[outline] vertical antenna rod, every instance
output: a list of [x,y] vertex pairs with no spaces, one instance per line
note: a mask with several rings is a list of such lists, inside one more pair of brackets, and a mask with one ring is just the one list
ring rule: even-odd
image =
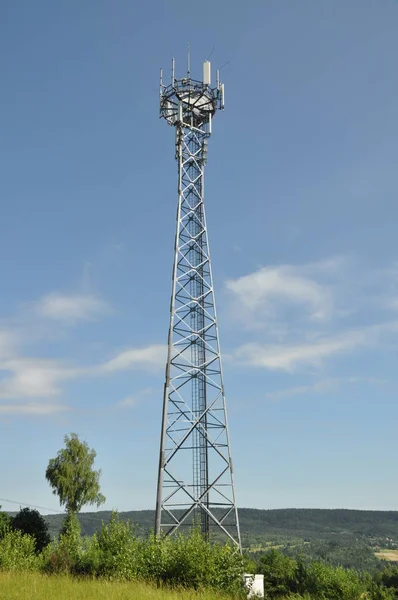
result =
[[217,87],[211,88],[211,70],[209,61],[204,61],[202,82],[190,78],[190,49],[188,45],[188,79],[175,79],[173,58],[172,65],[172,84],[166,87],[161,85],[160,114],[175,130],[176,158],[178,162],[178,200],[168,346],[164,391],[157,491],[155,533],[169,535],[199,520],[203,535],[209,540],[221,533],[241,550],[241,542],[230,447],[214,292],[204,204],[204,169],[207,158],[207,145],[211,132],[212,119],[218,109],[223,108],[223,88],[217,75]]

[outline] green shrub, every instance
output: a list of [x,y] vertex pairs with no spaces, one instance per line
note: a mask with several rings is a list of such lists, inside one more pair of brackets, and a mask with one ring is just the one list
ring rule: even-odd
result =
[[77,571],[82,551],[82,540],[80,532],[80,524],[76,515],[70,514],[66,517],[63,529],[58,541],[54,542],[47,547],[43,553],[42,562],[42,569],[47,572],[52,573],[69,573],[73,574]]
[[169,538],[157,539],[153,536],[147,539],[142,548],[144,559],[141,575],[160,583],[176,586],[191,587],[198,589],[206,587],[230,592],[239,591],[242,587],[243,560],[238,551],[229,545],[211,544],[204,539],[199,530],[195,529],[188,535],[182,535]]
[[237,549],[227,544],[225,545],[216,545],[212,547],[212,563],[213,561],[212,577],[209,583],[213,588],[232,593],[238,592],[242,587],[243,560]]
[[333,567],[329,565],[317,562],[313,562],[307,568],[306,587],[303,591],[308,593],[313,598],[317,600],[359,600],[364,592],[366,591],[356,572],[338,567]]
[[260,570],[264,575],[264,585],[266,597],[271,599],[278,598],[307,598],[313,600],[391,600],[395,598],[393,593],[387,588],[387,584],[395,581],[394,577],[395,571],[391,569],[383,575],[379,575],[379,581],[373,580],[370,574],[366,573],[359,574],[355,571],[333,566],[320,562],[311,562],[306,565],[302,559],[295,560],[282,554],[276,550],[272,550],[263,556],[260,563]]
[[28,535],[24,535],[21,531],[9,529],[5,532],[0,540],[0,569],[6,571],[13,571],[32,570],[37,569],[39,564],[37,556],[35,554],[35,542],[34,538]]
[[208,587],[229,591],[241,590],[243,565],[242,558],[239,553],[228,545],[210,545],[196,529],[189,534],[170,538],[158,538],[151,536],[144,540],[137,537],[134,528],[127,522],[121,521],[117,513],[113,513],[110,521],[107,525],[103,524],[101,530],[91,538],[83,541],[75,566],[75,573],[104,577],[108,579],[132,580],[139,579],[150,580],[159,584],[196,588],[196,589]]
[[198,530],[194,529],[190,535],[178,535],[168,540],[159,540],[154,543],[166,544],[169,556],[163,574],[162,581],[186,587],[192,587],[197,589],[208,584],[211,577],[211,571],[213,566],[211,563],[211,553],[210,546],[205,540]]
[[163,538],[159,539],[152,535],[145,540],[145,541],[142,547],[142,556],[143,560],[141,573],[143,577],[157,583],[168,581],[170,576],[170,566],[174,559],[172,550],[173,542],[172,538]]
[[134,529],[129,522],[125,522],[121,521],[117,513],[113,513],[109,524],[105,525],[103,524],[101,529],[89,550],[95,559],[92,565],[99,564],[99,574],[110,579],[122,579],[129,580],[136,579],[140,574],[142,562],[142,554],[141,549],[142,541],[137,538]]
[[260,571],[264,576],[264,590],[268,598],[281,598],[288,595],[291,592],[297,591],[298,564],[295,560],[273,549],[266,553],[261,560],[260,565]]
[[378,584],[372,581],[368,588],[367,594],[363,597],[367,600],[395,600],[396,597],[394,589],[386,587],[382,584]]
[[389,588],[393,588],[398,596],[398,565],[388,565],[382,572],[380,577],[382,584]]

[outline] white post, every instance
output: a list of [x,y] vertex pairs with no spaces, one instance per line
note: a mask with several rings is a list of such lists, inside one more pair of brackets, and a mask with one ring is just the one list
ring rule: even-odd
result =
[[244,586],[248,593],[247,597],[248,599],[255,598],[264,598],[264,575],[260,574],[254,574],[256,575],[251,574],[243,573]]

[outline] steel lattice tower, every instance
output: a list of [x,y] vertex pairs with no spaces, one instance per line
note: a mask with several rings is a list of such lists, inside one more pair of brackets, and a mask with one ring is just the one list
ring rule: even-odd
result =
[[212,120],[217,109],[224,109],[224,85],[220,84],[218,71],[216,88],[211,87],[210,64],[207,60],[203,65],[203,81],[191,79],[189,57],[187,78],[176,79],[173,58],[171,85],[165,86],[160,78],[160,116],[175,128],[175,156],[178,162],[178,202],[167,362],[164,393],[156,509],[156,534],[170,534],[199,520],[202,533],[208,538],[217,539],[221,532],[241,549],[239,524],[235,495],[215,303],[204,204],[204,169],[207,153],[207,141],[211,134]]

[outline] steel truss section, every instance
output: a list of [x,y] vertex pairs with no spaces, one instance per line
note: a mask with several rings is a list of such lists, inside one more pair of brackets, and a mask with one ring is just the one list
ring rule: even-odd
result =
[[240,531],[236,504],[216,312],[204,203],[204,169],[207,151],[207,140],[211,132],[211,119],[220,103],[219,91],[191,79],[175,81],[168,88],[161,86],[161,115],[176,129],[176,158],[178,162],[178,202],[167,362],[163,406],[156,512],[156,534],[168,535],[199,522],[203,534],[210,539],[227,538],[241,550]]

